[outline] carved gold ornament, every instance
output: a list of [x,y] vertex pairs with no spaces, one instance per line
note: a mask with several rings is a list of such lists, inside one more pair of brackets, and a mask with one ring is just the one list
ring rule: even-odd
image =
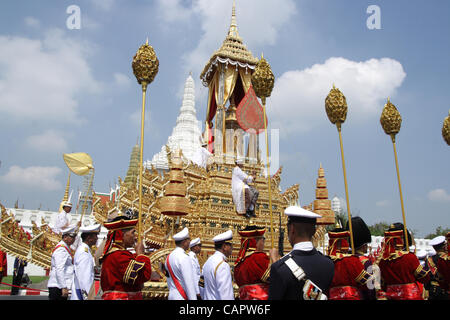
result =
[[139,84],[147,84],[151,83],[154,79],[158,72],[159,66],[159,61],[153,48],[149,45],[147,39],[147,42],[139,48],[136,54],[133,59],[132,64],[133,72]]
[[338,125],[345,122],[347,114],[348,108],[347,104],[346,99],[342,92],[333,85],[333,87],[328,95],[325,100],[325,107],[327,115],[331,123]]
[[257,96],[263,100],[268,97],[270,97],[272,91],[274,86],[275,78],[270,66],[266,59],[262,56],[257,65],[255,71],[252,75],[252,82],[253,88]]
[[395,137],[395,135],[399,133],[401,127],[402,119],[400,114],[395,106],[391,103],[389,99],[388,100],[383,110],[381,115],[380,122],[386,134],[392,136],[390,137]]
[[450,145],[450,109],[449,111],[449,116],[446,117],[443,124],[442,133],[444,140],[448,143],[446,144]]

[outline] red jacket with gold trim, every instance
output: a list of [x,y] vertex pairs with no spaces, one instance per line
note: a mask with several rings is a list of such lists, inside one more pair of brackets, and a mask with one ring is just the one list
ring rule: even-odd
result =
[[450,258],[447,253],[439,255],[439,256],[436,267],[438,272],[440,276],[440,280],[439,283],[441,287],[445,290],[449,291],[450,289]]
[[268,280],[270,273],[270,259],[266,253],[262,252],[254,252],[242,260],[235,266],[234,273],[234,278],[236,283],[239,287],[240,297],[243,300],[266,300],[268,297]]
[[[364,266],[358,257],[353,255],[346,255],[340,258],[334,257],[334,276],[330,288],[330,299],[334,298],[338,299],[339,298],[336,294],[336,297],[332,297],[333,288],[340,287],[352,287],[359,290],[365,289],[368,281],[371,279],[371,275],[365,270]],[[358,294],[353,298],[357,299],[362,297]],[[346,298],[345,295],[340,298]],[[342,295],[341,293],[338,295]]]
[[240,286],[251,284],[262,283],[266,282],[270,272],[270,259],[266,253],[262,252],[254,252],[254,253],[245,258],[242,262],[235,266],[234,273],[234,278],[237,285]]
[[132,253],[127,250],[118,250],[111,250],[111,252],[105,256],[102,264],[101,279],[101,285],[103,292],[114,291],[132,293],[141,291],[144,283],[150,279],[151,275],[151,263],[149,257],[142,255],[137,255]]
[[390,259],[382,259],[379,264],[381,275],[385,285],[392,285],[412,283],[418,281],[422,283],[426,283],[430,280],[430,276],[429,271],[424,270],[415,254],[411,253],[407,253],[405,254],[399,254],[395,257]]

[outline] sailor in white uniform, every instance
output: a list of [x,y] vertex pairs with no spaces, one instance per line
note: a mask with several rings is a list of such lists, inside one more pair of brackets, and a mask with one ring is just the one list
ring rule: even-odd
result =
[[71,300],[88,300],[88,296],[94,281],[94,258],[91,251],[91,247],[97,243],[101,225],[99,224],[89,226],[80,228],[82,242],[77,249],[74,256],[74,278],[72,286]]
[[200,238],[196,238],[191,241],[189,246],[190,250],[188,254],[191,259],[192,264],[193,268],[194,276],[195,283],[197,284],[196,287],[197,296],[199,296],[203,297],[203,288],[199,287],[199,285],[198,285],[201,275],[201,270],[199,262],[197,256],[201,251],[201,242]]
[[193,269],[191,259],[187,253],[189,248],[190,240],[189,232],[187,228],[185,228],[180,232],[173,236],[176,247],[169,255],[166,260],[165,267],[168,273],[167,280],[169,291],[168,300],[197,300],[197,292],[196,288],[199,283],[196,283]]
[[230,266],[227,261],[232,252],[232,231],[228,230],[227,232],[218,235],[213,238],[216,250],[213,255],[209,257],[203,267],[204,287],[204,300],[234,300],[234,295],[231,270]]
[[245,214],[247,218],[251,217],[255,217],[255,208],[259,193],[257,189],[248,185],[248,184],[253,182],[253,177],[248,175],[242,170],[242,166],[244,162],[244,158],[240,157],[235,160],[236,165],[233,170],[232,175],[232,197],[238,214],[243,215]]
[[71,288],[73,280],[73,255],[70,247],[76,236],[76,231],[75,233],[76,226],[74,225],[62,230],[62,240],[57,245],[52,253],[51,262],[51,267],[48,284],[49,294],[49,300],[67,300],[69,293],[69,289]]
[[53,231],[57,233],[61,233],[63,229],[65,229],[69,227],[71,221],[71,217],[70,212],[72,208],[72,204],[68,201],[64,201],[62,204],[62,208],[63,210],[59,213],[57,214],[55,218]]
[[207,150],[207,143],[201,141],[201,147],[197,149],[196,153],[193,155],[192,162],[200,167],[204,168],[205,169],[207,168],[208,160],[212,155],[212,153]]

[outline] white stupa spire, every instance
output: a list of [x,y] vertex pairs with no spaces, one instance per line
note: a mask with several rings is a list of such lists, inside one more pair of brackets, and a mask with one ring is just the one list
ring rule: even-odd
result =
[[333,199],[331,204],[332,210],[333,211],[336,213],[341,213],[342,210],[341,203],[340,199],[335,195]]
[[[201,145],[200,139],[201,133],[200,121],[196,118],[195,99],[195,85],[191,73],[187,78],[185,83],[183,99],[179,115],[176,121],[176,125],[168,139],[167,144],[172,151],[174,151],[181,148],[183,154],[187,159],[192,160],[192,158]],[[151,161],[147,160],[144,164],[148,169],[152,165],[157,169],[169,169],[165,145],[163,145],[160,152],[154,155]]]

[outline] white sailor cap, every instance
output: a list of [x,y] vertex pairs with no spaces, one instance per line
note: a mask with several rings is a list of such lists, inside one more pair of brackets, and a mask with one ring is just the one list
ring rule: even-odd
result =
[[201,243],[200,238],[196,238],[194,239],[190,242],[190,243],[189,247],[191,248],[195,246],[200,244]]
[[71,203],[68,201],[63,201],[61,204],[62,207],[68,207],[72,208],[72,203]]
[[101,225],[99,224],[95,224],[93,225],[81,227],[79,231],[82,233],[99,233],[101,228]]
[[308,210],[304,209],[299,206],[291,206],[287,208],[286,208],[284,212],[288,217],[293,218],[301,218],[314,219],[321,218],[322,216]]
[[61,232],[63,236],[68,234],[70,235],[74,235],[76,236],[75,232],[76,226],[77,225],[72,225],[62,230]]
[[411,253],[415,253],[416,249],[414,245],[410,245],[409,248]]
[[189,232],[187,227],[186,226],[183,230],[173,236],[174,241],[181,241],[186,239],[189,238]]
[[432,246],[437,246],[443,244],[445,241],[445,237],[443,236],[438,236],[429,241],[429,245]]
[[433,256],[436,255],[436,251],[431,247],[432,248],[427,249],[427,252],[429,256]]
[[419,250],[416,254],[417,258],[420,259],[424,259],[426,257],[427,253],[425,250]]
[[221,242],[229,240],[231,240],[233,235],[232,230],[229,230],[225,232],[215,236],[212,240],[216,243],[217,242]]
[[240,156],[238,156],[235,161],[236,164],[243,164],[244,162],[244,157]]

